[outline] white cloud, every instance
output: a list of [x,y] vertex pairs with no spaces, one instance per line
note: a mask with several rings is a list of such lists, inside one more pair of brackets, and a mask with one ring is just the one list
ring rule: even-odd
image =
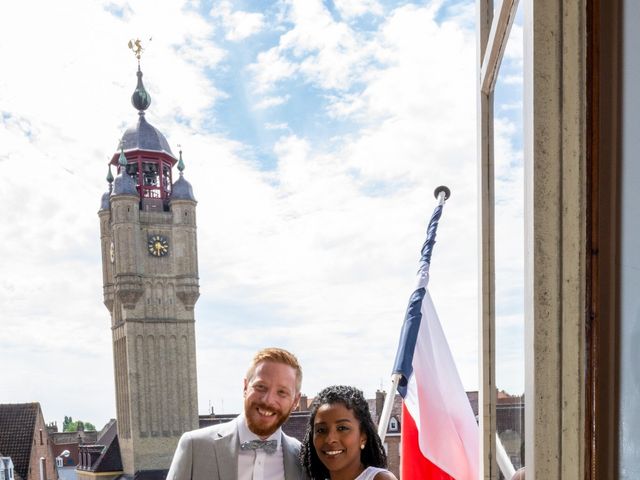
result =
[[332,117],[341,119],[348,118],[364,118],[364,115],[360,115],[366,108],[365,100],[361,94],[343,94],[341,95],[328,95],[327,98],[329,102],[327,113]]
[[250,66],[250,72],[254,74],[258,90],[265,91],[275,87],[277,83],[296,74],[301,75],[305,81],[326,89],[348,90],[354,82],[362,81],[368,67],[372,59],[372,52],[362,36],[354,31],[348,24],[335,21],[321,0],[287,0],[287,22],[294,25],[282,35],[278,45],[259,55],[256,63]]
[[504,55],[504,58],[515,62],[520,65],[522,65],[523,57],[523,50],[524,46],[523,39],[523,27],[520,25],[514,24],[511,29]]
[[289,100],[290,96],[288,95],[281,96],[269,96],[265,97],[256,103],[254,106],[255,109],[266,109],[280,105],[284,104]]
[[247,70],[255,76],[256,88],[257,92],[262,93],[270,90],[275,84],[283,79],[292,77],[297,71],[297,67],[291,62],[279,55],[278,48],[273,48],[265,52],[261,52],[257,58],[257,63],[249,66]]
[[283,122],[279,123],[272,123],[269,122],[265,123],[265,128],[268,130],[289,130],[289,128],[288,124]]
[[213,7],[211,11],[211,16],[216,16],[221,18],[225,32],[225,39],[232,41],[240,41],[245,39],[262,31],[265,27],[265,21],[263,13],[241,11],[239,10],[233,11],[233,3],[227,0],[223,0]]
[[523,78],[521,73],[517,73],[519,74],[505,75],[499,79],[503,84],[508,85],[522,85],[523,83]]
[[499,110],[502,111],[521,111],[523,106],[521,101],[515,101],[511,103],[503,103],[499,105]]
[[357,17],[367,14],[382,15],[384,11],[382,5],[376,0],[334,0],[335,7],[343,18],[348,20]]
[[498,387],[513,393],[522,393],[524,389],[524,317],[523,313],[524,297],[524,196],[523,157],[522,150],[517,147],[517,137],[522,138],[522,123],[517,123],[498,117],[494,123],[494,163],[495,199],[495,237],[496,275],[495,279],[496,315],[496,379]]

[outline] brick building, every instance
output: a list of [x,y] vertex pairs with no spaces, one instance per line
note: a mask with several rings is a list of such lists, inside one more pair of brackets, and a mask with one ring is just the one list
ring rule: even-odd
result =
[[[388,469],[393,472],[396,477],[400,478],[400,461],[402,410],[402,398],[396,394],[393,403],[390,417],[385,436],[384,445],[387,454],[388,464]],[[375,399],[368,400],[371,413],[374,420],[378,425],[386,397],[386,392],[377,390]]]
[[15,480],[39,480],[40,474],[40,458],[44,457],[44,480],[56,480],[56,474],[54,464],[55,460],[50,439],[39,403],[27,403],[23,404],[0,404],[0,451],[4,457],[12,458],[14,476]]
[[[78,465],[79,461],[79,445],[86,444],[94,444],[99,436],[99,432],[95,431],[89,431],[81,430],[70,432],[59,432],[56,423],[50,423],[47,427],[48,433],[51,443],[54,457],[56,460],[58,468],[74,467]],[[64,451],[69,452],[67,456],[63,455]]]

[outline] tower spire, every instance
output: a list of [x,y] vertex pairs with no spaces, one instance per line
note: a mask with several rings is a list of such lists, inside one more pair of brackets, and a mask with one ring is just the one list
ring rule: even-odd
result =
[[[140,198],[140,209],[147,210],[169,211],[169,199],[173,182],[172,177],[172,169],[177,161],[164,135],[147,121],[145,117],[145,110],[150,106],[151,98],[142,81],[142,72],[140,68],[140,59],[144,49],[140,39],[128,41],[129,48],[134,54],[138,63],[137,78],[137,86],[131,97],[132,105],[137,109],[139,114],[136,125],[129,128],[124,132],[119,145],[111,160],[111,164],[116,167],[119,175],[124,171],[133,179],[133,183]],[[132,190],[127,179],[119,180],[120,175],[116,177],[113,191],[123,193],[122,187],[126,182],[126,191],[128,195]]]
[[124,143],[122,139],[119,144],[120,148],[120,154],[118,160],[119,165],[122,167],[126,167],[128,163],[126,156],[124,153]]
[[181,145],[178,145],[179,149],[180,147],[179,154],[179,160],[177,165],[177,169],[179,170],[180,177],[181,175],[182,177],[185,166],[182,156],[182,150]]
[[111,164],[109,164],[108,171],[108,173],[106,179],[109,184],[109,191],[113,190],[112,189],[112,184],[114,180],[114,179],[111,168]]
[[143,74],[142,74],[140,66],[140,59],[144,49],[142,46],[140,38],[135,40],[130,40],[128,43],[129,48],[132,50],[137,59],[138,66],[137,75],[137,86],[131,98],[133,106],[139,111],[139,115],[144,115],[144,111],[150,106],[151,98],[149,94],[146,90],[143,84],[142,79]]
[[179,160],[177,164],[177,168],[179,171],[179,177],[177,181],[173,184],[171,196],[171,200],[189,200],[195,202],[196,200],[194,196],[192,187],[190,183],[185,179],[183,172],[185,168],[185,164],[182,155],[182,150],[181,145],[178,145],[179,149]]
[[107,176],[106,175],[106,180],[108,183],[108,190],[102,195],[101,202],[100,210],[109,210],[110,206],[110,197],[113,190],[113,186],[114,178],[111,169],[111,164],[109,164]]

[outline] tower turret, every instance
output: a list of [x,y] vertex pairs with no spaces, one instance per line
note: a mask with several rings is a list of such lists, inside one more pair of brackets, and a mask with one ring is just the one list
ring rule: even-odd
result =
[[[124,133],[118,150],[110,160],[109,191],[103,196],[99,212],[103,263],[104,301],[111,315],[118,436],[125,475],[137,476],[150,472],[155,475],[168,468],[179,437],[185,431],[198,428],[194,306],[199,296],[195,203],[191,186],[183,177],[184,161],[180,169],[180,178],[172,183],[172,169],[178,162],[163,135],[146,121],[144,112],[150,105],[150,98],[142,82],[142,73],[138,64],[138,79],[132,102],[138,113],[138,123]],[[118,170],[115,179],[111,173],[112,166]]]
[[[138,120],[136,124],[125,131],[120,142],[120,152],[115,152],[110,163],[117,167],[119,173],[123,168],[133,180],[140,199],[140,208],[144,211],[167,211],[172,184],[172,169],[177,161],[164,135],[147,121],[145,117],[145,112],[151,104],[151,98],[144,86],[142,79],[143,74],[138,63],[137,84],[131,99],[132,104],[138,111]],[[123,155],[127,158],[124,166],[121,161]]]

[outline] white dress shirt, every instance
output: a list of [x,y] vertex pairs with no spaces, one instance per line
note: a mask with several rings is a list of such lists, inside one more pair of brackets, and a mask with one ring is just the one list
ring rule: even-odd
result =
[[[272,454],[267,454],[264,449],[250,450],[243,450],[239,449],[238,458],[238,480],[284,480],[284,468],[283,453],[281,441],[281,429],[279,429],[265,440],[277,440],[277,446],[276,451]],[[244,415],[241,415],[237,424],[238,432],[238,437],[241,444],[248,441],[257,440],[262,440],[258,436],[249,430]]]

